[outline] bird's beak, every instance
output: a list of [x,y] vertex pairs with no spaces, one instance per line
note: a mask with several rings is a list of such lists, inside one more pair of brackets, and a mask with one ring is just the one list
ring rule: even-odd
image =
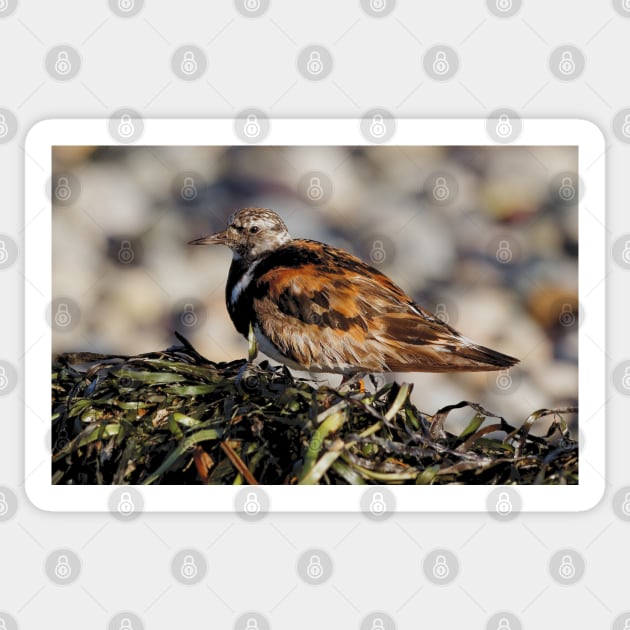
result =
[[200,245],[225,244],[227,244],[228,240],[227,230],[223,231],[215,234],[203,237],[191,241],[187,244]]

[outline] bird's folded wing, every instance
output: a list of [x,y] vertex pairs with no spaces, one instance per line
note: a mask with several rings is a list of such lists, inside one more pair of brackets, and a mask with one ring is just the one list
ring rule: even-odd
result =
[[387,277],[346,252],[326,246],[321,252],[321,258],[272,267],[258,277],[253,302],[263,332],[282,354],[307,368],[335,372],[358,370],[367,371],[442,371],[499,369],[503,355],[473,344],[429,312],[421,308]]

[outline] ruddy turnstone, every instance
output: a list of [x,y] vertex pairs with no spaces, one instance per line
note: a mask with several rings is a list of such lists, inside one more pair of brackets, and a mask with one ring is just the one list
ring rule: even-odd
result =
[[503,370],[518,363],[517,359],[474,343],[415,302],[385,275],[346,251],[312,240],[292,239],[283,221],[273,210],[258,208],[244,208],[233,213],[225,231],[191,241],[195,245],[225,244],[234,252],[226,287],[227,308],[235,328],[247,339],[252,330],[259,348],[267,356],[291,367],[306,371],[344,374],[344,379],[353,375],[380,372],[439,372]]

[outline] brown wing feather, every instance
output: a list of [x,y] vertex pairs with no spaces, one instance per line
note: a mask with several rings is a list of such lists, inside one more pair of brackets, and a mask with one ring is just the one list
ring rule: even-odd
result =
[[418,306],[391,280],[359,259],[341,250],[309,241],[292,241],[291,246],[310,251],[310,256],[269,268],[258,277],[253,303],[263,332],[282,354],[307,369],[330,372],[377,371],[471,371],[503,369],[517,363],[515,359],[472,343],[432,314]]

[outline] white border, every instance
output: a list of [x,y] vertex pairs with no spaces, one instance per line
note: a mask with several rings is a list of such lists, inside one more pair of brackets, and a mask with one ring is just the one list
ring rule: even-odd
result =
[[[585,444],[580,457],[580,483],[576,486],[511,486],[521,498],[524,511],[578,511],[594,507],[603,496],[605,484],[605,312],[602,280],[605,275],[605,140],[596,125],[584,120],[524,119],[522,132],[513,145],[542,146],[571,145],[579,147],[579,174],[586,188],[579,206],[579,297],[587,316],[579,330],[579,385],[580,427]],[[57,145],[118,145],[108,132],[108,119],[63,119],[38,122],[27,134],[25,165],[26,284],[25,291],[26,354],[25,361],[26,400],[25,419],[25,485],[28,498],[40,509],[55,511],[108,511],[108,501],[114,489],[110,486],[52,486],[50,453],[45,446],[45,437],[49,428],[50,398],[51,331],[44,318],[51,297],[51,201],[48,194],[51,171],[51,147]],[[501,145],[488,138],[485,119],[396,119],[396,133],[387,145]],[[360,119],[280,119],[270,121],[270,131],[262,145],[370,145],[360,131]],[[245,144],[235,135],[233,119],[197,120],[143,120],[144,131],[137,145],[234,145]],[[145,510],[179,512],[233,511],[235,494],[243,487],[201,486],[133,486],[143,497]],[[333,486],[263,486],[270,499],[270,511],[302,512],[321,511],[358,511],[365,486]],[[388,486],[395,495],[397,511],[485,511],[487,497],[495,486],[418,486]]]

